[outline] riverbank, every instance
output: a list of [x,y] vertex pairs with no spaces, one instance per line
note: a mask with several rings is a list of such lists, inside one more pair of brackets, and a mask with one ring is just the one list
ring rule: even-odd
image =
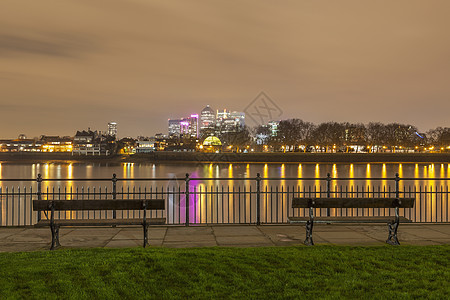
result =
[[254,163],[400,163],[450,163],[450,153],[339,153],[212,153],[159,151],[151,153],[128,155],[100,156],[89,156],[73,155],[70,153],[0,153],[0,163],[43,163],[52,162],[69,163],[73,162],[86,163],[121,163],[125,162],[134,163],[156,163],[161,162],[170,163],[174,162],[195,163],[199,162],[210,163],[227,163],[231,162]]

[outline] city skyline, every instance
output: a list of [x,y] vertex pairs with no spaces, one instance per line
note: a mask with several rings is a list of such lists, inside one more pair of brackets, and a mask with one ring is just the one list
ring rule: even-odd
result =
[[194,107],[197,112],[207,102],[213,107],[231,107],[237,111],[242,111],[264,90],[282,111],[281,119],[299,118],[316,124],[328,121],[362,123],[372,122],[415,124],[421,133],[438,126],[449,127],[447,114],[450,109],[449,65],[450,39],[448,35],[450,3],[446,1],[338,1],[307,2],[290,0],[282,5],[266,1],[240,1],[238,5],[221,1],[165,1],[70,1],[62,3],[52,0],[43,0],[38,3],[18,0],[4,3],[0,15],[0,137],[14,138],[23,133],[30,137],[43,134],[64,136],[78,128],[104,128],[105,123],[115,120],[119,125],[119,136],[147,135],[167,131],[167,119],[190,114]]

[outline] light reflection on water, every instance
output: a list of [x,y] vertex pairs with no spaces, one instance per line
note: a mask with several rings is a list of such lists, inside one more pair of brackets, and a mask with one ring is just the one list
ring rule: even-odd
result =
[[[346,192],[357,191],[368,194],[369,191],[394,191],[395,187],[394,177],[397,172],[401,178],[413,178],[409,181],[400,181],[400,191],[408,191],[415,188],[419,191],[434,192],[441,189],[446,190],[450,184],[450,180],[439,180],[439,178],[448,178],[450,174],[450,164],[416,163],[359,163],[355,164],[273,163],[251,164],[247,163],[193,164],[186,163],[168,164],[141,164],[133,163],[111,164],[53,163],[37,164],[22,164],[0,163],[0,179],[17,178],[35,179],[39,173],[43,178],[70,179],[66,181],[43,182],[42,191],[61,188],[67,199],[76,198],[70,194],[78,189],[112,192],[112,174],[116,173],[118,178],[131,180],[118,182],[118,191],[136,188],[170,191],[184,190],[185,184],[184,180],[186,172],[190,174],[190,183],[191,191],[198,191],[190,197],[191,206],[189,210],[192,222],[206,223],[213,213],[220,220],[238,217],[239,203],[243,205],[247,211],[254,210],[256,196],[252,196],[251,201],[238,200],[238,193],[227,193],[240,190],[256,191],[256,176],[259,172],[263,178],[273,178],[274,180],[261,180],[261,192],[266,193],[262,197],[261,207],[262,211],[281,211],[281,218],[286,220],[286,199],[282,193],[278,202],[275,191],[295,192],[302,191],[326,191],[326,181],[317,179],[325,179],[328,173],[333,178],[349,178],[345,180],[331,180],[332,197],[341,195],[345,196]],[[421,202],[414,209],[417,214],[424,213],[429,220],[437,220],[443,218],[434,214],[450,210],[435,193],[429,193],[421,198],[415,194]],[[167,193],[169,218],[175,218],[180,205],[184,209],[185,205],[183,197],[179,198],[173,193]],[[0,182],[3,192],[6,187],[32,187],[36,192],[36,182]],[[169,182],[132,181],[133,178],[163,178],[170,178]],[[194,178],[225,178],[222,180],[201,181]],[[76,218],[76,212],[67,212],[65,218]],[[220,197],[210,192],[223,190],[225,195]],[[236,181],[230,180],[231,177],[247,178],[250,180]],[[1,218],[5,219],[6,209],[3,205]],[[89,180],[96,178],[106,178],[101,182]],[[82,177],[87,181],[73,181]],[[224,207],[216,210],[219,202]],[[362,180],[354,179],[359,177],[367,179]],[[436,177],[436,180],[423,180]],[[307,181],[303,178],[315,178]],[[297,178],[290,181],[286,178]],[[335,215],[336,209],[330,212]],[[179,218],[183,223],[183,217]],[[272,198],[272,188],[274,193]]]
[[[450,164],[418,163],[409,163],[327,164],[323,163],[319,164],[303,163],[295,164],[287,163],[279,164],[275,163],[255,164],[244,163],[196,164],[183,163],[175,164],[137,164],[133,163],[113,164],[50,163],[40,164],[22,164],[0,163],[0,179],[15,178],[24,178],[35,179],[39,173],[43,178],[68,179],[84,178],[88,180],[95,178],[112,178],[112,174],[116,173],[118,178],[128,179],[139,178],[184,178],[186,173],[190,174],[191,179],[197,177],[215,178],[220,177],[226,181],[212,181],[204,182],[205,186],[221,184],[228,185],[232,189],[240,184],[253,182],[252,180],[239,182],[230,180],[227,178],[236,177],[254,179],[259,172],[261,177],[279,179],[269,181],[263,180],[261,184],[262,189],[273,184],[280,186],[291,185],[301,186],[307,184],[318,189],[326,184],[324,180],[305,181],[301,178],[326,178],[328,173],[334,178],[350,178],[346,181],[340,180],[332,180],[332,190],[342,185],[352,188],[357,185],[366,187],[394,185],[395,173],[399,174],[400,178],[414,178],[412,181],[400,181],[400,190],[412,186],[433,186],[438,185],[447,186],[450,182],[437,180],[421,180],[431,178],[448,178],[450,174]],[[69,181],[64,184],[68,188],[79,185],[77,181]],[[56,185],[54,183],[44,181],[43,187]],[[364,181],[351,179],[357,177],[368,178]],[[1,186],[12,185],[6,182],[0,182]],[[295,180],[287,180],[283,178],[299,178]],[[109,185],[108,180],[101,185]],[[375,180],[371,178],[384,178],[381,180]],[[23,182],[22,185],[28,185],[32,184]],[[131,184],[125,184],[121,182],[125,187]],[[201,183],[196,181],[197,186]]]

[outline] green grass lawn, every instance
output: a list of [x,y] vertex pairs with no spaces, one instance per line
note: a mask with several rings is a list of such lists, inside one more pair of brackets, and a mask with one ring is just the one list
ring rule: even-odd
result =
[[106,298],[279,298],[313,297],[328,298],[382,298],[387,299],[419,297],[442,299],[450,299],[450,245],[444,246],[420,246],[342,247],[338,246],[243,248],[212,248],[178,249],[156,248],[65,250],[22,253],[0,253],[0,299],[13,298]]

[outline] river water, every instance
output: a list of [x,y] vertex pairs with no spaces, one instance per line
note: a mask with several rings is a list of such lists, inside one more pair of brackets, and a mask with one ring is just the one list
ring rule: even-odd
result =
[[[87,179],[102,178],[109,179],[115,173],[118,178],[132,180],[136,178],[173,178],[184,179],[187,172],[193,178],[255,178],[258,173],[263,177],[277,178],[281,180],[285,178],[324,178],[329,174],[334,178],[368,178],[360,183],[365,186],[378,185],[378,181],[370,180],[374,178],[393,178],[397,172],[401,178],[408,178],[415,179],[414,184],[448,186],[448,181],[429,180],[433,178],[441,179],[450,178],[450,164],[418,163],[385,163],[332,164],[326,163],[315,164],[311,163],[296,164],[288,163],[283,164],[277,163],[225,163],[213,164],[177,163],[147,164],[125,163],[119,164],[65,163],[18,164],[12,163],[0,163],[0,180],[13,178],[24,179],[35,179],[40,173],[43,178],[62,179],[70,179],[83,178]],[[0,184],[4,186],[8,185],[3,180]]]
[[[43,163],[37,164],[0,163],[0,194],[1,205],[0,224],[5,225],[33,224],[37,220],[31,209],[31,198],[6,196],[6,192],[36,192],[37,188],[36,178],[40,173],[43,179],[42,192],[47,192],[46,199],[77,199],[72,193],[81,191],[85,193],[100,192],[110,193],[105,197],[109,199],[114,185],[111,179],[114,173],[120,179],[117,184],[118,199],[129,199],[141,196],[137,192],[145,192],[149,198],[157,197],[167,199],[165,216],[170,224],[180,224],[186,221],[185,176],[189,173],[189,217],[191,223],[256,223],[256,207],[257,173],[263,178],[260,184],[261,198],[260,203],[261,223],[286,223],[289,215],[304,215],[306,211],[293,211],[290,206],[293,197],[311,195],[327,197],[327,188],[331,193],[331,197],[395,197],[396,185],[394,178],[398,172],[400,179],[398,187],[401,196],[417,198],[415,208],[402,210],[402,214],[416,222],[448,222],[450,213],[449,202],[450,164],[420,163],[357,163],[353,164],[305,163],[300,164],[282,163],[171,163],[151,164],[123,163],[119,164],[81,163]],[[377,211],[373,210],[333,211],[331,215],[392,215],[393,210]],[[168,178],[164,181],[152,181],[151,178]],[[327,184],[327,173],[333,179]],[[11,181],[7,179],[22,179],[19,181]],[[72,213],[67,217],[75,217]],[[95,181],[102,178],[106,180]],[[145,178],[149,180],[137,180]]]

